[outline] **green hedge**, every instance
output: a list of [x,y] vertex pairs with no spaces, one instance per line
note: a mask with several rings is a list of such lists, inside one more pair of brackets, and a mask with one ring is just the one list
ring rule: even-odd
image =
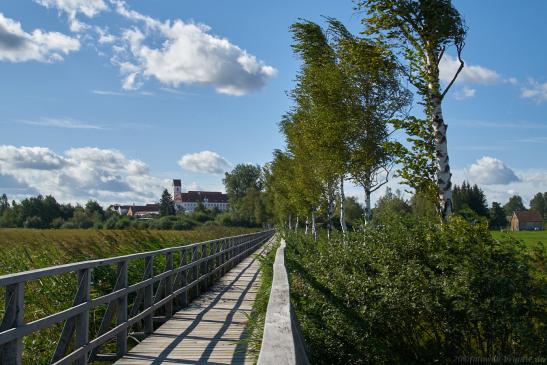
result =
[[545,274],[545,247],[539,244],[531,248],[513,239],[494,240],[486,226],[469,224],[455,217],[449,224],[435,225],[427,222],[395,220],[378,227],[368,227],[365,232],[353,232],[344,243],[339,236],[328,242],[324,239],[315,242],[308,236],[290,234],[287,238],[286,262],[290,273],[292,303],[311,354],[311,362],[315,364],[385,364],[452,363],[464,356],[494,357],[547,356],[546,329],[547,288]]

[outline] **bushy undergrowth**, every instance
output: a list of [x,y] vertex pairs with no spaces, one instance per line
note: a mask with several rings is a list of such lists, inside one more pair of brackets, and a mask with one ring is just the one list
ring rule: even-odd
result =
[[287,238],[286,262],[290,273],[292,303],[311,353],[311,362],[318,364],[384,364],[453,363],[466,356],[522,358],[528,356],[545,358],[547,354],[546,331],[547,289],[545,271],[545,247],[540,245],[530,248],[513,239],[493,240],[486,226],[472,225],[456,217],[448,224],[436,225],[423,221],[403,222],[399,220],[351,234],[344,243],[339,236],[329,242],[324,239],[314,242],[311,237],[289,234]]
[[[0,229],[0,275],[61,264],[99,258],[103,258],[153,250],[257,231],[251,229],[216,227],[202,228],[183,232],[171,231],[125,230],[62,230]],[[63,310],[71,306],[76,290],[76,280],[74,272],[29,282],[25,286],[25,321],[29,322]],[[61,323],[24,337],[24,364],[49,364],[63,325]],[[92,272],[92,284],[91,297],[95,298],[112,292],[116,278],[116,265],[95,268]],[[134,260],[129,263],[129,286],[143,279],[144,260]],[[90,334],[92,339],[97,332],[106,309],[105,305],[94,308],[90,314]],[[165,271],[165,258],[159,255],[154,261],[154,273]],[[3,318],[5,288],[0,288],[0,318]],[[106,343],[107,350],[115,350],[114,343]],[[179,255],[174,255],[174,262],[179,262]],[[129,297],[129,303],[133,303],[134,293]]]

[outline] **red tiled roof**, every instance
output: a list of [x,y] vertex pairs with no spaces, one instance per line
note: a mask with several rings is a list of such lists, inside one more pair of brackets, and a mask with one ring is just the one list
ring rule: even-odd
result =
[[129,208],[133,214],[137,212],[155,212],[159,211],[160,207],[159,204],[148,204],[145,206],[139,206],[133,205],[135,206],[130,206]]
[[515,211],[514,213],[519,221],[520,222],[542,222],[543,220],[541,216],[538,212],[534,211]]
[[228,198],[227,194],[224,194],[220,192],[216,192],[194,191],[189,191],[186,193],[181,193],[181,198],[182,202],[204,202],[205,200],[210,203],[228,203]]

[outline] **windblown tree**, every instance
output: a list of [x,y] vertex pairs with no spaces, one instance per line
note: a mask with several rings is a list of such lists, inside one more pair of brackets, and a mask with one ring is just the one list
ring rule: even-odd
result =
[[[297,133],[292,133],[285,127],[289,148],[298,160],[305,156],[307,163],[312,164],[313,176],[319,180],[321,186],[320,197],[326,212],[327,234],[330,234],[338,187],[342,186],[340,201],[343,205],[343,182],[347,169],[346,165],[349,158],[347,146],[350,104],[348,102],[351,91],[347,84],[347,80],[339,66],[335,50],[329,42],[326,34],[320,26],[312,22],[306,21],[296,22],[291,27],[294,41],[293,50],[302,60],[301,69],[297,77],[297,87],[291,92],[291,96],[295,102],[295,108],[290,114],[290,125],[297,129]],[[342,217],[342,228],[345,229],[345,225]]]
[[349,109],[345,142],[348,158],[347,169],[354,182],[363,187],[365,194],[365,224],[372,219],[371,198],[371,193],[377,190],[386,183],[393,165],[393,154],[389,147],[389,137],[391,133],[388,127],[393,118],[404,116],[405,108],[411,103],[411,93],[401,84],[400,69],[393,54],[386,48],[365,38],[353,36],[340,21],[329,18],[329,30],[334,36],[334,46],[339,60],[338,65],[344,76],[349,93],[346,100]]
[[[464,66],[461,54],[465,44],[466,29],[463,19],[450,0],[357,0],[358,6],[366,11],[363,21],[366,33],[375,35],[380,41],[390,44],[405,59],[408,79],[422,97],[426,116],[432,128],[435,145],[436,184],[438,197],[438,210],[445,218],[452,212],[452,187],[446,135],[447,126],[444,121],[442,110],[442,101]],[[439,66],[445,52],[448,47],[454,47],[460,64],[452,79],[444,89],[441,88]]]
[[325,170],[320,170],[326,166],[321,163],[321,156],[317,151],[309,134],[305,133],[305,123],[301,118],[306,114],[298,113],[290,113],[286,115],[281,123],[281,129],[286,137],[287,147],[292,178],[290,182],[292,199],[296,204],[296,213],[311,217],[311,229],[315,237],[317,237],[317,225],[316,218],[322,204],[325,205],[325,197],[334,192],[335,175],[330,175],[330,184],[324,180],[325,175]]

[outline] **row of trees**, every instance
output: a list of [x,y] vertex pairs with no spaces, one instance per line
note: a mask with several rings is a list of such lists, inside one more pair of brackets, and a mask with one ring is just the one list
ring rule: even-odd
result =
[[[321,212],[325,214],[328,231],[333,227],[332,220],[337,201],[340,208],[341,230],[346,231],[344,212],[344,181],[348,179],[363,188],[365,200],[365,223],[372,219],[371,194],[385,184],[394,165],[402,166],[397,173],[414,191],[430,198],[440,216],[447,217],[453,209],[450,166],[447,151],[446,126],[443,120],[441,102],[463,67],[461,56],[467,27],[449,0],[406,1],[365,0],[357,2],[364,15],[363,22],[365,28],[362,36],[354,36],[337,20],[326,17],[326,30],[314,22],[302,21],[292,24],[293,50],[302,62],[296,81],[296,87],[289,93],[294,105],[280,123],[280,128],[285,137],[287,147],[285,151],[275,151],[273,162],[269,165],[265,183],[278,221],[291,221],[293,217],[305,217],[307,227],[316,233],[316,215]],[[439,78],[439,64],[446,48],[453,45],[461,64],[453,79],[443,90]],[[419,96],[426,120],[409,115],[413,95],[406,85],[411,85]],[[391,134],[396,130],[401,130],[408,136],[405,143],[394,140]]]

